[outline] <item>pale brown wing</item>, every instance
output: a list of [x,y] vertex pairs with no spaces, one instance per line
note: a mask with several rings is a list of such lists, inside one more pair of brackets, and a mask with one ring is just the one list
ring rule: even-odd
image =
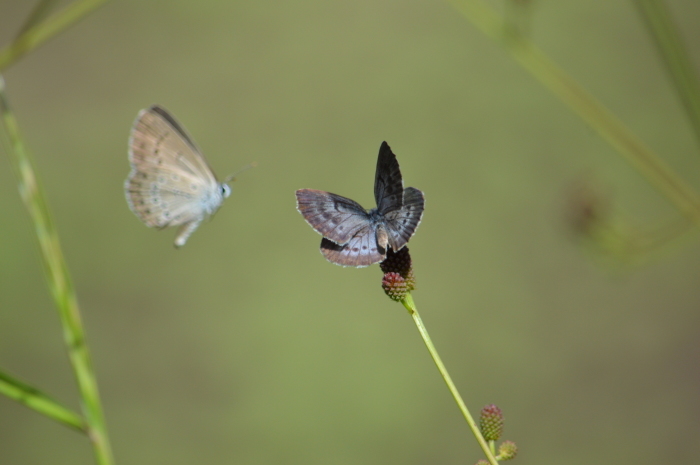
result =
[[213,171],[193,140],[180,124],[164,108],[154,105],[149,108],[141,111],[133,124],[129,145],[129,159],[133,167],[139,168],[143,165],[177,167],[190,174],[193,178],[201,179],[210,184],[218,184]]
[[153,106],[140,112],[133,125],[129,145],[129,159],[132,169],[125,183],[125,194],[130,208],[147,226],[160,228],[179,225],[202,219],[220,206],[222,199],[219,185],[211,169],[191,138],[170,114],[160,106]]

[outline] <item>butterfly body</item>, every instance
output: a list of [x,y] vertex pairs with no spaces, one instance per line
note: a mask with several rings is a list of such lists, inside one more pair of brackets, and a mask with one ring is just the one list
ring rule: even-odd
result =
[[155,105],[140,112],[133,125],[129,145],[129,158],[131,169],[124,186],[127,202],[130,208],[143,223],[150,227],[161,228],[181,226],[174,243],[176,247],[181,247],[202,222],[213,215],[220,207],[224,199],[230,195],[231,189],[227,184],[218,182],[211,168],[192,139],[178,122],[162,107]]
[[385,141],[380,148],[375,179],[375,199],[378,206],[368,211],[353,200],[328,192],[310,189],[301,189],[296,192],[298,210],[312,228],[322,235],[321,252],[330,262],[344,266],[364,267],[382,261],[386,256],[387,248],[397,251],[404,247],[415,232],[421,220],[424,207],[424,194],[419,190],[411,187],[404,189],[398,161]]

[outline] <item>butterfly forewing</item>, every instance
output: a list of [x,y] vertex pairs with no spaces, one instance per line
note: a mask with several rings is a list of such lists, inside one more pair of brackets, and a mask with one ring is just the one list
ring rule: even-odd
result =
[[351,239],[364,227],[368,224],[368,214],[362,206],[350,199],[334,194],[322,191],[310,189],[296,190],[297,208],[311,227],[326,238],[338,244],[345,244]]
[[185,173],[205,184],[213,185],[218,182],[211,168],[192,139],[177,121],[162,107],[155,105],[145,110],[142,110],[134,123],[131,134],[130,147],[130,162],[137,168],[146,165],[150,165],[157,169],[171,168]]
[[144,114],[149,114],[157,115],[160,119],[156,118],[155,120],[159,122],[164,121],[184,139],[194,152],[201,153],[201,152],[191,136],[169,112],[159,105],[153,105],[149,108],[141,112]]
[[383,214],[401,207],[403,191],[403,182],[398,162],[396,157],[387,143],[383,142],[380,148],[376,170],[374,191],[378,211]]

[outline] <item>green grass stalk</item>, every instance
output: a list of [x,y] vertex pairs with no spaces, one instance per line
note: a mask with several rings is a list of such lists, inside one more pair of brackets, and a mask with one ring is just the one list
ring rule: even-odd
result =
[[35,5],[33,9],[23,24],[16,36],[15,40],[20,37],[31,28],[33,27],[46,18],[51,10],[57,2],[57,0],[39,0]]
[[0,51],[0,74],[23,56],[35,49],[54,36],[63,31],[77,22],[82,19],[95,9],[109,0],[77,0],[58,12],[42,21],[37,23],[25,30],[9,45]]
[[401,302],[411,315],[418,330],[436,366],[464,417],[471,431],[488,460],[491,465],[499,465],[488,443],[484,438],[479,428],[470,413],[450,376],[437,351],[420,316],[410,293],[409,292]]
[[87,432],[86,424],[82,417],[68,408],[62,405],[37,389],[7,374],[0,371],[0,393],[50,418],[71,428],[76,429],[82,432]]
[[663,1],[659,0],[634,0],[636,5],[663,58],[670,76],[686,112],[697,140],[700,142],[700,82],[689,57],[680,34],[672,19],[671,15]]
[[700,227],[700,197],[688,184],[669,168],[663,160],[638,138],[617,118],[570,76],[553,62],[530,41],[521,35],[512,35],[512,28],[507,28],[503,18],[481,0],[450,0],[454,7],[489,37],[501,43],[520,64],[595,130],[622,155],[624,159],[636,169],[686,217]]
[[8,102],[2,77],[0,75],[0,116],[9,141],[8,153],[18,179],[20,194],[33,222],[50,291],[58,310],[63,329],[63,335],[71,364],[75,374],[82,401],[82,408],[85,416],[86,430],[92,443],[98,465],[111,465],[113,461],[96,382],[82,324],[77,300],[70,275],[61,248],[56,228],[52,220],[46,199],[34,170],[34,165],[26,149],[15,117]]

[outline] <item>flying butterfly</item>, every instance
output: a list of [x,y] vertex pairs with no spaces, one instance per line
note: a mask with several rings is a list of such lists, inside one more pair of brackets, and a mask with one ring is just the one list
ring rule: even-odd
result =
[[222,182],[218,181],[210,166],[191,137],[167,110],[160,106],[154,105],[139,113],[132,127],[129,144],[129,159],[131,170],[124,184],[127,203],[136,216],[147,226],[161,229],[174,226],[180,226],[174,241],[175,247],[182,247],[202,222],[214,214],[231,192],[229,184],[234,179],[231,175]]
[[383,142],[380,148],[377,162],[374,191],[377,207],[368,211],[355,201],[332,193],[310,189],[296,190],[297,208],[311,227],[323,236],[320,248],[326,259],[333,263],[343,266],[365,267],[384,260],[389,247],[395,252],[404,247],[415,232],[421,220],[425,202],[424,195],[420,190],[410,187],[404,189],[402,177],[396,157],[387,143]]

